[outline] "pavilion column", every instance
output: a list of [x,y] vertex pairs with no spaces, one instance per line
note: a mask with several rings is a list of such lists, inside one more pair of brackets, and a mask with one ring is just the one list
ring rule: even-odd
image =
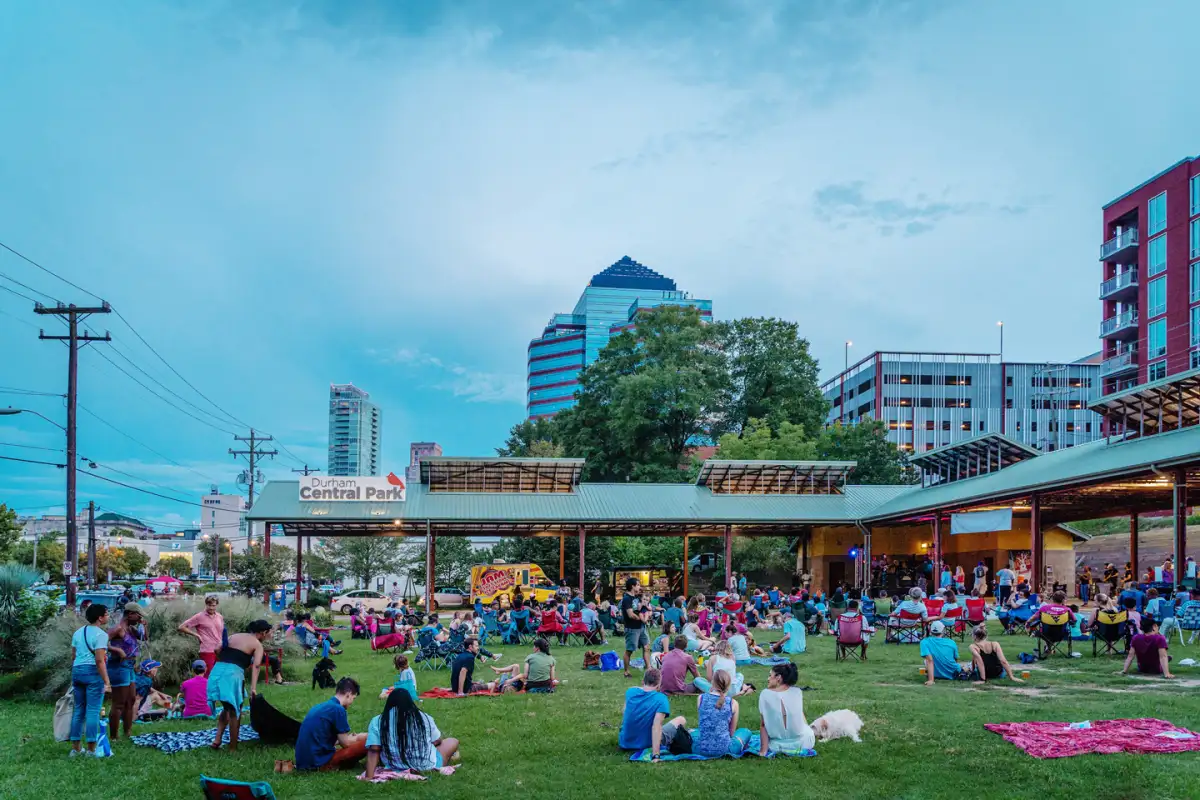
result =
[[1139,526],[1138,515],[1135,511],[1130,513],[1130,519],[1129,530],[1130,540],[1129,544],[1130,562],[1134,577],[1135,583],[1139,578],[1140,573],[1139,570]]
[[579,556],[579,589],[581,596],[585,594],[585,563],[586,541],[586,533],[584,525],[578,525],[578,532]]
[[799,578],[801,590],[804,586],[803,576],[809,573],[810,567],[810,545],[812,533],[812,529],[810,527],[805,533],[801,541],[801,568]]
[[732,526],[727,524],[724,529],[723,540],[724,538],[725,586],[726,591],[730,591],[730,585],[732,581],[732,567],[731,563],[732,557]]
[[[271,539],[271,525],[269,522],[265,524],[263,553],[264,557],[270,557]],[[248,523],[248,530],[250,538],[253,538],[253,523]]]
[[931,590],[935,592],[941,579],[943,555],[942,552],[942,527],[941,529],[942,516],[939,510],[935,510],[932,529],[932,539],[933,583]]
[[295,601],[298,605],[301,601],[301,583],[303,571],[303,566],[302,562],[303,556],[302,537],[297,533],[296,571]]
[[689,543],[689,536],[685,533],[683,537],[683,575],[682,579],[683,595],[689,598],[689,578],[690,574]]
[[560,548],[559,557],[559,580],[560,586],[565,580],[565,535],[560,532],[559,539]]
[[1187,517],[1188,494],[1187,487],[1187,470],[1181,468],[1176,471],[1174,478],[1173,505],[1174,529],[1174,559],[1173,582],[1174,588],[1178,590],[1187,555],[1186,523]]
[[1042,595],[1042,585],[1044,581],[1044,559],[1040,499],[1039,495],[1033,494],[1030,498],[1030,531],[1031,553],[1031,590]]
[[864,526],[863,531],[863,545],[860,551],[862,578],[861,588],[868,592],[870,591],[872,584],[872,572],[871,568],[872,562],[872,532],[870,526]]
[[429,520],[426,520],[426,541],[427,545],[426,566],[425,607],[426,613],[432,613],[433,605],[434,582],[436,539],[436,535],[433,531]]

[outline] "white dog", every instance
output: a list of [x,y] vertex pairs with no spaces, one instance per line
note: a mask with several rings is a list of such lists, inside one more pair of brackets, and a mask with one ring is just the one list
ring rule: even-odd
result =
[[846,736],[856,742],[861,742],[859,733],[863,725],[862,719],[853,711],[846,709],[827,712],[812,723],[811,727],[816,739],[823,742]]

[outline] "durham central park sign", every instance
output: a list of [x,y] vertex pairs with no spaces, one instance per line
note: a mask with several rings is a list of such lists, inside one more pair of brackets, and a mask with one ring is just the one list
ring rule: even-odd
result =
[[406,488],[404,480],[391,472],[387,477],[321,477],[313,475],[301,477],[299,484],[299,500],[304,501],[353,501],[376,502],[402,502],[406,500]]

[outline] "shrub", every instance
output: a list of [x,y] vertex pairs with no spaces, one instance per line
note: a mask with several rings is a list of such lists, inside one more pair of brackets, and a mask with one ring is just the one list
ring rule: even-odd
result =
[[[177,628],[184,620],[203,610],[203,596],[192,599],[163,600],[152,603],[145,611],[147,641],[142,643],[139,659],[152,658],[163,663],[158,680],[161,686],[175,687],[191,675],[190,664],[198,657],[198,646],[194,637],[179,632]],[[46,670],[46,679],[42,689],[48,696],[60,693],[70,682],[70,639],[83,622],[73,614],[65,614],[54,618],[43,629],[37,643],[37,655],[33,665]],[[251,621],[264,618],[277,623],[277,619],[255,598],[221,598],[220,611],[230,634],[244,631]],[[285,664],[301,657],[300,649],[290,641],[285,648]]]
[[323,607],[327,608],[330,604],[332,597],[330,594],[317,591],[309,591],[307,598],[306,605],[308,609],[315,609],[319,607]]
[[325,628],[331,628],[335,625],[334,615],[323,607],[317,606],[312,612],[314,624],[318,627]]
[[33,643],[39,628],[53,613],[56,604],[49,598],[29,591],[28,587],[38,582],[38,574],[29,568],[14,564],[0,565],[0,671],[11,671],[21,665],[27,664],[33,653]]

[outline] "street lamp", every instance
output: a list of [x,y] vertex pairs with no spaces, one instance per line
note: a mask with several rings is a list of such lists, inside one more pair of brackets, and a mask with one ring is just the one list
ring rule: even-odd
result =
[[11,416],[23,413],[31,414],[40,418],[59,428],[65,432],[65,427],[35,410],[9,407],[4,409],[0,409],[0,416]]
[[1003,338],[1004,325],[1003,321],[999,321],[996,323],[999,329],[999,349],[1000,361],[1003,362],[1003,355],[1004,351]]
[[844,352],[844,369],[848,372],[848,353],[849,349],[854,343],[848,339],[845,343]]

